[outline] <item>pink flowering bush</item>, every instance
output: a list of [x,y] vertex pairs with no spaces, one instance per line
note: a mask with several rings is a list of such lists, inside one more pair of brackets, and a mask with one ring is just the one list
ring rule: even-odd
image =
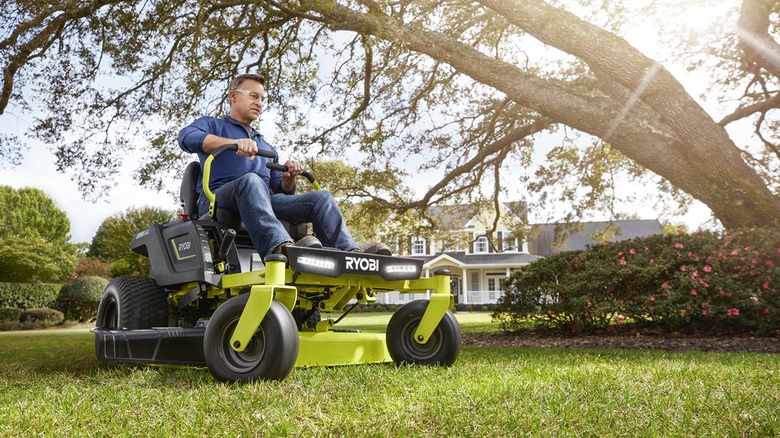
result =
[[597,245],[584,251],[562,253],[528,266],[518,271],[505,283],[505,294],[494,315],[505,329],[515,329],[521,320],[566,330],[607,328],[619,324],[633,323],[636,327],[660,332],[725,333],[752,333],[764,335],[780,335],[780,229],[759,229],[720,234],[708,232],[673,235],[659,235],[627,241]]

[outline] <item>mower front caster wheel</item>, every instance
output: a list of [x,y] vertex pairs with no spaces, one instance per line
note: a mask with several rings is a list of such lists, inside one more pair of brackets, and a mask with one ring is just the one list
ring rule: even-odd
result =
[[417,300],[406,304],[393,314],[387,326],[386,337],[388,351],[393,360],[398,363],[450,366],[458,357],[461,345],[461,333],[459,324],[453,314],[448,310],[426,343],[422,345],[415,340],[414,335],[429,304],[428,300]]
[[283,304],[274,300],[268,312],[245,350],[241,352],[235,351],[229,343],[249,297],[247,293],[229,299],[216,310],[209,322],[204,337],[204,353],[206,364],[213,377],[221,381],[240,382],[244,383],[259,380],[282,380],[292,371],[298,355],[299,339],[295,319]]

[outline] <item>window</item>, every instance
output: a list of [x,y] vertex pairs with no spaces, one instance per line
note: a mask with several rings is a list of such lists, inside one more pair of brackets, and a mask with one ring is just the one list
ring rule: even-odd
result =
[[471,282],[470,290],[473,291],[478,291],[480,290],[479,279],[479,273],[480,272],[476,271],[475,272],[471,272],[471,279],[470,284]]
[[426,255],[426,240],[423,238],[414,238],[413,236],[411,244],[411,255]]
[[479,236],[474,243],[474,253],[487,253],[488,251],[488,240],[486,236]]
[[499,246],[502,251],[510,251],[518,249],[516,243],[515,245],[516,240],[512,238],[511,232],[507,231],[498,231]]

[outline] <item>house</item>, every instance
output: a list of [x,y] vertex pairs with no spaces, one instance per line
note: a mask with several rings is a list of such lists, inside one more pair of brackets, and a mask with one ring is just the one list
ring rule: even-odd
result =
[[[517,203],[504,203],[499,206],[501,212],[499,221],[494,224],[494,216],[490,210],[479,211],[471,206],[440,206],[428,210],[429,217],[433,222],[428,235],[407,237],[403,242],[396,242],[395,253],[424,260],[424,276],[432,275],[436,270],[447,269],[452,273],[451,288],[456,303],[464,305],[495,304],[502,295],[501,280],[510,276],[512,272],[541,258],[549,256],[561,251],[582,249],[601,240],[617,241],[661,233],[661,223],[657,220],[635,220],[570,224],[566,238],[555,240],[556,224],[546,224],[522,226],[527,223],[524,205]],[[399,304],[425,297],[421,294],[379,294],[377,302],[385,304]]]

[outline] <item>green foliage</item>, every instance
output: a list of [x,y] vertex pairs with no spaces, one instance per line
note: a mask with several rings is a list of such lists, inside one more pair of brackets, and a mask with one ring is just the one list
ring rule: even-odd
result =
[[64,315],[61,311],[49,308],[33,308],[31,309],[25,309],[21,315],[19,327],[22,329],[39,329],[61,324],[64,320]]
[[0,282],[0,307],[23,309],[42,307],[48,307],[53,305],[61,288],[61,284],[50,284],[36,283],[32,284],[10,283]]
[[0,331],[16,330],[19,326],[20,319],[23,311],[22,309],[16,308],[0,307]]
[[2,247],[0,254],[0,281],[13,282],[54,281],[65,281],[73,275],[77,262],[77,257],[70,243],[59,244],[47,242],[39,237],[24,237],[10,236],[0,240]]
[[0,249],[0,281],[17,282],[48,281],[63,281],[73,274],[76,264],[76,246],[68,242],[69,238],[70,222],[65,213],[56,207],[54,203],[43,191],[33,188],[14,189],[7,186],[0,186]]
[[45,192],[39,189],[28,187],[17,189],[7,186],[0,186],[0,235],[0,239],[15,237],[40,238],[42,241],[53,244],[63,244],[70,239],[70,221],[65,212],[58,208]]
[[[149,275],[149,259],[131,251],[129,245],[132,239],[136,233],[148,228],[153,224],[175,221],[175,212],[154,207],[142,207],[140,208],[131,208],[122,213],[106,218],[97,230],[90,247],[89,255],[104,261],[112,261],[109,266],[112,276],[121,275]],[[114,263],[118,268],[114,270]]]
[[753,229],[736,231],[723,235],[707,232],[690,234],[662,235],[594,246],[585,251],[562,253],[520,269],[507,280],[505,292],[494,315],[506,330],[513,330],[528,322],[568,330],[607,328],[612,323],[635,322],[638,326],[666,332],[681,331],[718,333],[749,332],[775,335],[780,324],[780,269],[780,229]]
[[83,277],[71,283],[64,285],[60,291],[56,303],[56,307],[62,311],[67,319],[81,322],[93,320],[96,316],[100,300],[103,292],[109,281],[100,277]]

